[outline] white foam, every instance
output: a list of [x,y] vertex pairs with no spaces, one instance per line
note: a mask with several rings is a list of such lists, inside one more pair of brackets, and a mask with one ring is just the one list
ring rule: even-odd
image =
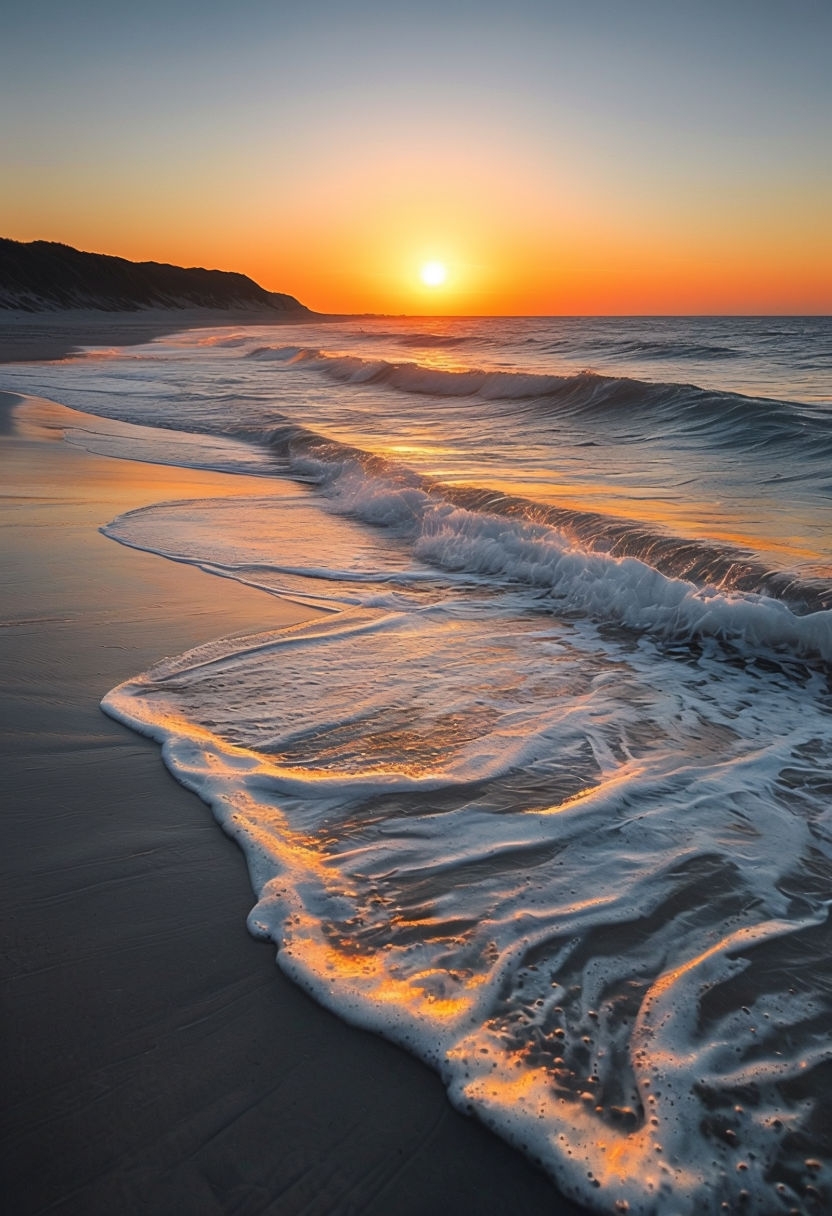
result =
[[799,1001],[778,977],[798,950],[819,963],[828,914],[824,901],[795,902],[787,890],[813,851],[829,870],[832,846],[809,775],[832,769],[832,745],[803,759],[827,730],[825,711],[780,673],[749,673],[707,659],[688,667],[533,615],[525,619],[475,601],[402,612],[356,609],[284,633],[218,642],[166,663],[108,695],[106,710],[163,742],[165,759],[178,778],[204,798],[246,851],[258,901],[249,923],[278,944],[280,965],[319,999],[351,1021],[381,1032],[439,1068],[454,1099],[544,1164],[568,1193],[602,1210],[668,1214],[721,1211],[724,1203],[765,1216],[797,1203],[789,1137],[809,1119],[812,1108],[789,1092],[823,1069],[829,1054],[812,1029],[823,991]]
[[613,507],[627,500],[632,522],[662,519],[640,553],[684,547],[687,524],[703,544],[765,531],[766,568],[790,577],[805,557],[821,580],[828,565],[828,465],[821,443],[829,421],[789,402],[751,402],[671,385],[654,395],[632,381],[556,375],[551,361],[506,356],[546,337],[544,322],[503,322],[499,346],[478,322],[435,324],[441,336],[476,333],[484,370],[451,366],[441,347],[418,366],[352,331],[322,372],[307,330],[281,330],[295,351],[282,359],[240,357],[247,344],[274,341],[274,330],[225,348],[221,332],[97,361],[2,370],[5,384],[54,392],[70,403],[146,425],[141,435],[71,419],[72,431],[117,453],[190,450],[210,461],[254,453],[318,487],[276,505],[267,486],[256,499],[170,504],[125,515],[107,529],[117,539],[333,609],[327,617],[287,633],[221,641],[166,663],[109,695],[107,710],[162,742],[170,769],[204,798],[245,850],[258,900],[249,924],[278,944],[280,965],[341,1015],[382,1032],[433,1063],[454,1098],[546,1166],[562,1187],[599,1211],[814,1213],[829,1205],[829,1059],[832,839],[828,612],[799,616],[771,597],[730,593],[707,568],[699,581],[665,576],[645,562],[593,551],[574,521],[597,510],[598,536],[612,535]]

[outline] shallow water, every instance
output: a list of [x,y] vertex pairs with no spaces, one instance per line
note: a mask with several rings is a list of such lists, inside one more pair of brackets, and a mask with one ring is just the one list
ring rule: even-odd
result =
[[[203,797],[246,851],[257,900],[249,925],[277,942],[279,964],[332,1009],[405,1045],[441,1071],[452,1097],[545,1166],[565,1191],[601,1212],[821,1212],[829,1209],[830,936],[832,787],[831,323],[826,319],[382,321],[187,335],[123,353],[1,370],[2,388],[43,394],[77,412],[41,406],[40,421],[94,452],[261,474],[263,495],[163,504],[124,514],[105,529],[114,539],[331,610],[311,624],[275,634],[219,641],[164,663],[107,695],[105,709],[161,742],[171,771]],[[274,476],[298,482],[294,498],[269,494]]]

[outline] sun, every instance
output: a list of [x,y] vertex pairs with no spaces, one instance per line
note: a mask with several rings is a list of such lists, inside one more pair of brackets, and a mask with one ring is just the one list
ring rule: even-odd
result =
[[439,286],[445,282],[447,275],[447,270],[443,263],[436,261],[430,261],[423,265],[420,272],[420,276],[423,282],[426,286],[433,287]]

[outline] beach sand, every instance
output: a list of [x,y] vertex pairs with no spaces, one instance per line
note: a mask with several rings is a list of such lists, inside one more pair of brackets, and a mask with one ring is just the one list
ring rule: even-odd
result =
[[451,1109],[437,1076],[395,1047],[338,1021],[285,979],[274,964],[274,947],[249,937],[244,920],[253,900],[242,855],[204,805],[167,775],[157,747],[102,715],[98,701],[110,688],[161,658],[222,634],[265,629],[310,616],[310,610],[160,558],[125,548],[99,534],[97,527],[131,506],[173,498],[247,491],[246,479],[111,460],[15,432],[10,398],[0,406],[4,599],[0,621],[4,859],[2,891],[3,1044],[2,1191],[6,1210],[18,1216],[44,1212],[93,1216],[209,1216],[214,1213],[406,1216],[577,1212],[532,1165],[478,1124]]
[[189,309],[144,309],[133,312],[117,313],[81,309],[44,313],[28,313],[16,310],[0,310],[0,363],[60,359],[84,346],[111,347],[141,344],[165,335],[193,328],[224,326],[300,324],[324,319],[305,315],[282,314],[274,311]]

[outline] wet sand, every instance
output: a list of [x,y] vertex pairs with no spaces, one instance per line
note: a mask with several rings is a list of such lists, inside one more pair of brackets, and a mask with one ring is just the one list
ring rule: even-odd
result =
[[144,309],[133,312],[109,313],[99,310],[73,310],[43,313],[29,313],[13,310],[0,310],[0,363],[61,359],[84,346],[110,347],[141,344],[165,335],[190,329],[227,325],[274,325],[307,323],[327,319],[303,314],[281,314],[274,311],[189,309]]
[[242,855],[204,806],[166,774],[157,747],[102,715],[97,702],[111,687],[161,658],[220,635],[279,626],[312,615],[309,609],[122,546],[97,533],[98,526],[133,506],[178,497],[245,492],[245,479],[92,457],[59,441],[20,437],[7,402],[0,404],[3,602],[0,617],[4,879],[0,889],[3,987],[2,1195],[14,1216],[45,1212],[94,1216],[209,1216],[214,1213],[404,1216],[576,1212],[529,1163],[475,1122],[454,1113],[436,1076],[397,1048],[340,1022],[294,987],[275,967],[273,947],[248,936],[244,919],[253,901]]

